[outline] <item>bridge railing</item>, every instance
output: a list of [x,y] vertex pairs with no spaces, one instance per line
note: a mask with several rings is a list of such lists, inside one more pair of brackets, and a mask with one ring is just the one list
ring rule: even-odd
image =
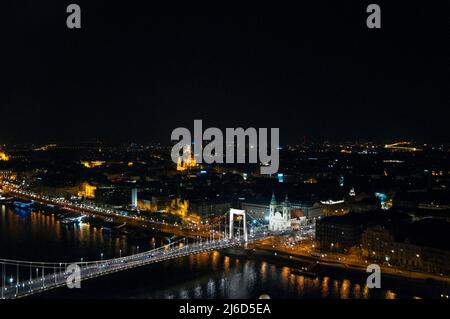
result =
[[[183,238],[172,243],[144,252],[117,258],[80,262],[46,262],[24,261],[5,259],[0,259],[0,263],[2,276],[1,299],[17,298],[38,293],[66,285],[72,272],[69,273],[67,267],[70,265],[75,265],[79,267],[79,274],[81,280],[92,278],[119,271],[179,257],[181,256],[234,246],[241,245],[245,242],[243,238],[230,239],[224,238],[215,240],[192,243],[190,243]],[[256,236],[250,236],[249,241],[255,240]]]

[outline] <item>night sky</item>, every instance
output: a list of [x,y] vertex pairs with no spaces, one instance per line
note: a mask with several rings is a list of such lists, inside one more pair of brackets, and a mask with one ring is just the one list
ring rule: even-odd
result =
[[[180,7],[175,3],[165,6],[143,6],[142,2],[122,1],[120,5],[110,1],[17,1],[3,4],[6,26],[2,29],[1,62],[2,93],[0,97],[1,125],[0,143],[31,142],[82,142],[98,139],[111,142],[154,141],[169,143],[171,130],[179,126],[191,127],[194,119],[204,119],[204,127],[279,127],[282,142],[302,142],[305,136],[310,140],[331,140],[366,139],[380,141],[414,138],[423,141],[449,141],[450,70],[449,11],[441,5],[404,1],[395,6],[378,1],[382,10],[382,30],[369,30],[366,26],[365,6],[375,1],[314,1],[315,5],[282,6],[276,2],[243,7],[242,3],[220,2],[210,6]],[[82,11],[82,30],[66,28],[66,5],[78,2]]]

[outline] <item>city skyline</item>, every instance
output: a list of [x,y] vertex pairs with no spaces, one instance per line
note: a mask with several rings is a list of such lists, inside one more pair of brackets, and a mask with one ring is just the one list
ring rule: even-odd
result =
[[[1,51],[0,140],[0,303],[8,303],[10,299],[39,300],[145,299],[146,313],[219,317],[278,314],[280,309],[274,299],[290,299],[281,306],[293,315],[303,315],[301,300],[317,314],[332,299],[429,299],[447,301],[450,297],[450,125],[450,62],[448,10],[436,4],[323,1],[293,5],[215,3],[217,8],[191,3],[180,6],[170,3],[113,3],[106,1],[17,0],[6,4],[6,30]],[[103,308],[127,310],[135,309],[118,303],[110,307],[94,304],[104,317]]]
[[[302,298],[303,294],[315,298],[419,298],[448,299],[448,213],[450,206],[448,192],[450,169],[448,162],[448,147],[428,147],[402,142],[385,145],[357,144],[335,145],[329,144],[290,146],[281,152],[280,173],[273,175],[260,174],[259,166],[198,163],[191,157],[173,163],[169,147],[132,145],[120,146],[85,145],[71,146],[52,145],[7,147],[0,151],[0,238],[3,298],[28,297],[42,294],[42,298],[120,298],[132,296],[139,298],[174,296],[178,298],[256,298],[264,293],[276,298]],[[65,289],[65,282],[72,277],[64,269],[78,260],[82,280],[80,289]],[[364,269],[375,264],[381,272],[382,285],[368,286]],[[105,290],[102,282],[106,281],[114,272],[114,289]],[[197,286],[210,287],[211,279],[218,288],[199,294]],[[183,267],[184,263],[208,275],[201,277]],[[236,276],[243,276],[243,290],[235,285]],[[209,275],[210,269],[219,269],[219,281]],[[412,280],[420,285],[413,289],[406,283]],[[165,267],[177,269],[176,274],[166,273]],[[338,282],[339,290],[331,289],[331,282]],[[20,250],[9,242],[22,242]],[[393,276],[394,283],[385,282],[386,276]],[[279,281],[263,279],[280,277],[279,286],[274,286]],[[343,267],[343,273],[339,275],[334,272]],[[231,281],[226,285],[220,284],[220,280]],[[171,279],[174,275],[177,279],[175,286]],[[130,272],[135,266],[143,269]]]

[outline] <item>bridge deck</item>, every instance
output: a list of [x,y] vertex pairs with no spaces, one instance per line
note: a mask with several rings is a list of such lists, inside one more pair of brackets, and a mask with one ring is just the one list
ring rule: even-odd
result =
[[[231,240],[225,239],[208,242],[175,246],[179,241],[156,249],[141,253],[124,257],[106,260],[89,262],[67,263],[47,263],[31,262],[8,260],[0,260],[3,265],[3,283],[1,297],[3,299],[19,298],[29,296],[60,287],[68,286],[68,282],[74,284],[77,274],[79,282],[90,279],[130,269],[168,260],[190,255],[237,246],[263,239],[265,235],[250,236],[247,242],[242,239],[237,239]],[[5,265],[16,266],[18,271],[19,267],[30,267],[30,278],[9,286],[6,285],[4,270]],[[32,277],[32,268],[41,271],[41,276]],[[68,271],[67,265],[74,267],[73,269]],[[78,269],[79,273],[73,273],[74,269]]]

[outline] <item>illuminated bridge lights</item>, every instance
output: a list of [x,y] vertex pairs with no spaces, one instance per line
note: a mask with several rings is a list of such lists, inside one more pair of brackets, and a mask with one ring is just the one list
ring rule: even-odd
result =
[[385,144],[384,148],[386,149],[402,151],[407,151],[411,152],[422,151],[422,149],[415,147],[413,147],[411,142],[407,142],[401,141],[403,142],[399,142],[391,144]]
[[[59,262],[53,263],[0,259],[0,267],[4,275],[6,269],[9,268],[11,279],[14,273],[17,282],[13,288],[12,284],[14,279],[11,280],[11,289],[8,288],[4,279],[2,283],[0,299],[11,299],[23,297],[39,293],[59,287],[66,286],[70,274],[66,271],[68,264],[77,265],[79,268],[80,280],[84,280],[102,276],[150,264],[195,254],[214,251],[231,247],[236,247],[267,238],[266,233],[256,235],[251,235],[248,241],[244,238],[240,236],[232,239],[226,238],[215,240],[204,241],[198,240],[194,243],[187,243],[185,238],[179,240],[164,246],[148,251],[127,256],[120,256],[119,258],[107,259],[103,259],[103,253],[101,260],[93,261],[85,261],[69,263],[65,262]],[[19,281],[19,268],[32,269],[36,269],[36,275],[30,271],[30,277]]]

